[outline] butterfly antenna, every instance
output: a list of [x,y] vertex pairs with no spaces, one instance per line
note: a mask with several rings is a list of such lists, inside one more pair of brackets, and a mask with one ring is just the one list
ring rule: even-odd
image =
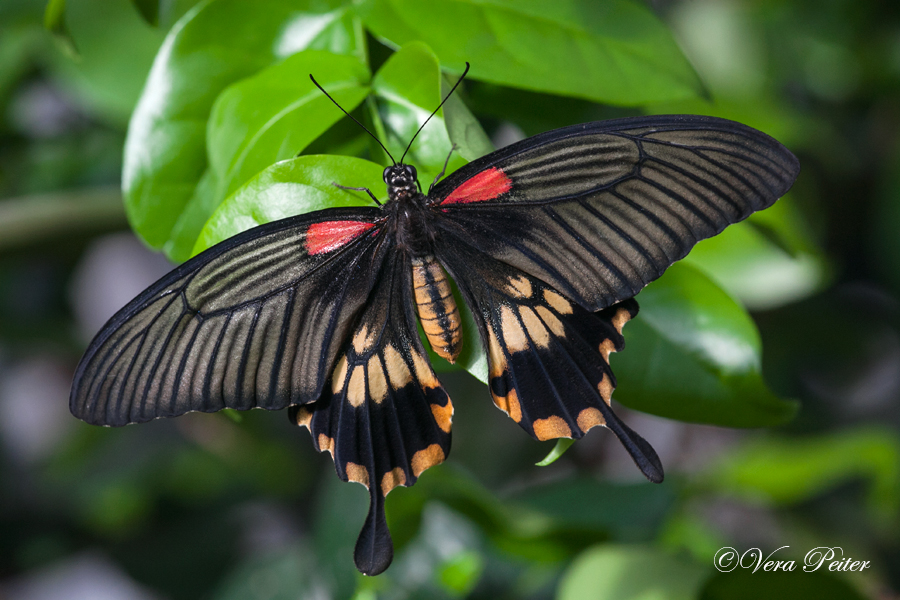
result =
[[437,112],[449,98],[464,79],[469,70],[470,66],[468,62],[465,62],[466,66],[463,73],[447,95],[444,98],[439,105],[420,127],[411,139],[407,148],[401,158],[400,163],[402,164],[405,157],[409,151],[414,140],[428,122]]
[[378,143],[390,158],[395,166],[397,162],[382,142],[367,128],[358,120],[340,106],[314,78],[312,74],[310,74],[310,78],[314,85],[346,115],[352,119],[355,122]]

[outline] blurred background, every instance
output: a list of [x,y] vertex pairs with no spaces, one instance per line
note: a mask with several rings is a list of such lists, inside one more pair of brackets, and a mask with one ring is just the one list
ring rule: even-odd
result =
[[[798,154],[803,169],[787,204],[796,242],[752,274],[719,264],[718,273],[751,312],[762,336],[764,378],[776,395],[801,401],[796,419],[774,430],[741,430],[687,424],[620,409],[626,421],[654,444],[667,468],[666,484],[647,485],[612,437],[595,431],[548,468],[534,466],[553,446],[534,442],[492,406],[482,385],[464,372],[441,376],[455,402],[453,455],[412,488],[391,494],[387,503],[398,556],[385,576],[365,580],[353,569],[352,548],[369,499],[363,488],[338,482],[329,456],[316,454],[307,435],[278,414],[196,415],[115,430],[87,426],[69,415],[67,402],[72,373],[88,341],[109,316],[173,265],[129,233],[119,191],[125,130],[151,64],[168,28],[195,3],[186,0],[163,3],[158,27],[150,27],[128,0],[70,0],[67,7],[68,46],[43,29],[44,0],[4,0],[0,5],[0,599],[65,600],[372,598],[751,598],[791,589],[790,597],[900,599],[900,38],[900,4],[870,0],[656,0],[650,6],[669,27],[714,99],[644,107],[643,112],[705,112],[742,120],[773,135]],[[503,88],[469,81],[466,101],[498,145],[554,126],[642,112],[518,91],[519,105],[502,104]],[[842,546],[845,555],[872,563],[864,573],[815,573],[787,579],[739,569],[727,577],[714,571],[711,558],[722,546],[770,552],[787,545],[775,558],[800,560],[811,548]],[[370,38],[372,54],[388,51]]]

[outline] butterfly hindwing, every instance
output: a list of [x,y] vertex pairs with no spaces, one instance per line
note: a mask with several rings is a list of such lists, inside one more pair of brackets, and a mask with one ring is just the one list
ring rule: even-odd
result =
[[616,382],[608,361],[609,353],[623,349],[622,326],[638,312],[637,303],[631,298],[593,314],[534,277],[483,254],[460,238],[445,234],[438,256],[454,277],[476,318],[489,363],[489,386],[494,403],[536,439],[579,438],[598,424],[610,428],[619,438],[647,477],[653,481],[661,481],[663,476],[661,463],[650,445],[618,419],[609,405]]
[[364,484],[370,491],[370,511],[356,546],[355,560],[360,572],[371,575],[380,573],[390,564],[393,552],[384,512],[384,497],[395,487],[412,485],[424,470],[443,461],[450,451],[450,431],[453,408],[448,396],[436,378],[417,333],[412,306],[411,265],[405,255],[397,253],[394,259],[386,261],[370,298],[356,325],[352,336],[341,350],[331,380],[319,400],[312,404],[292,408],[291,417],[295,423],[308,427],[319,451],[327,450],[332,454],[339,477],[345,481],[354,481]]
[[69,404],[74,415],[91,423],[116,426],[194,411],[212,412],[223,408],[247,409],[257,407],[276,409],[317,399],[355,316],[367,298],[386,251],[378,243],[377,208],[334,209],[266,224],[238,235],[198,255],[162,278],[110,319],[91,344],[77,369]]
[[693,116],[662,116],[614,120],[568,127],[534,136],[469,163],[439,183],[429,196],[429,205],[445,219],[453,221],[478,249],[545,282],[591,310],[597,310],[631,297],[677,260],[684,257],[696,242],[714,235],[753,212],[768,207],[788,190],[800,169],[796,158],[776,140],[744,125],[717,118]]

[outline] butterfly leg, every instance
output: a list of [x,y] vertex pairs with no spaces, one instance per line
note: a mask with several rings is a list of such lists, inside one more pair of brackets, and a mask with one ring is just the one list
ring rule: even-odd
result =
[[379,207],[383,205],[376,197],[370,189],[366,187],[356,187],[346,186],[339,184],[335,182],[332,182],[333,185],[341,189],[355,191],[365,191]]
[[458,145],[453,144],[449,153],[448,154],[442,169],[440,173],[436,177],[432,183],[429,187],[429,195],[433,189],[438,182],[444,175],[446,171],[450,159],[454,151],[458,149]]

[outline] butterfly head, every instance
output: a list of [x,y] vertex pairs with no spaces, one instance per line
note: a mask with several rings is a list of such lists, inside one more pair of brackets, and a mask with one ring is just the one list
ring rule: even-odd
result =
[[414,197],[418,193],[417,172],[414,166],[403,164],[397,164],[392,166],[386,167],[383,173],[383,178],[388,187],[388,195],[390,200],[395,201]]

